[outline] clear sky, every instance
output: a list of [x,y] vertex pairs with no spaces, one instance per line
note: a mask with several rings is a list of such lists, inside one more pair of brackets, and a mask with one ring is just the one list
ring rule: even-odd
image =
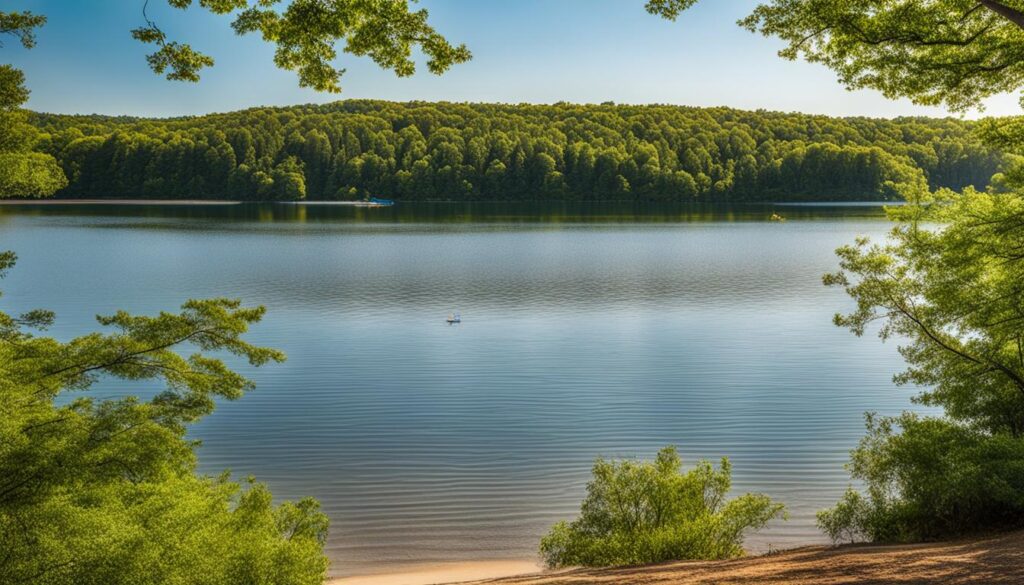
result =
[[[148,48],[130,39],[129,30],[142,24],[141,0],[5,0],[4,10],[31,10],[48,15],[49,23],[40,31],[38,47],[28,52],[8,39],[0,51],[0,62],[12,62],[25,70],[32,93],[28,107],[39,111],[167,116],[234,110],[254,106],[325,102],[343,98],[550,103],[558,101],[582,102],[655,103],[796,111],[834,115],[898,116],[903,115],[948,115],[943,109],[917,107],[907,101],[891,101],[872,91],[848,92],[836,82],[834,73],[818,65],[782,60],[776,55],[780,42],[741,30],[734,21],[748,13],[757,0],[704,0],[674,23],[646,14],[643,0],[421,0],[420,5],[430,11],[432,24],[452,42],[466,42],[475,58],[439,77],[428,73],[422,63],[416,76],[401,79],[377,68],[371,61],[342,53],[337,65],[346,68],[341,97],[298,88],[296,74],[273,67],[273,48],[255,36],[235,37],[229,26],[230,18],[212,15],[198,9],[179,11],[158,0],[151,1],[150,14],[169,35],[213,56],[217,62],[199,84],[165,81],[148,70],[144,57]],[[985,115],[1019,114],[1021,110],[1015,95],[992,98]]]

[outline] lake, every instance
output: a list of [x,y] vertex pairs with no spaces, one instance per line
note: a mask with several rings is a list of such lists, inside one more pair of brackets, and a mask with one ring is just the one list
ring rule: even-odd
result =
[[[189,297],[230,296],[269,310],[248,339],[286,351],[288,362],[257,369],[238,367],[257,382],[257,390],[220,408],[194,428],[203,472],[257,476],[281,499],[315,495],[333,521],[327,547],[334,575],[378,573],[438,562],[535,558],[539,538],[553,522],[575,515],[595,456],[653,456],[663,445],[676,444],[686,459],[731,457],[735,491],[762,491],[788,504],[790,518],[747,540],[753,551],[821,542],[813,512],[833,503],[849,483],[843,465],[863,431],[863,411],[891,414],[910,407],[911,389],[896,388],[890,378],[903,367],[895,346],[833,327],[831,315],[852,305],[843,292],[821,286],[821,275],[837,266],[833,250],[860,234],[882,239],[889,227],[879,206],[689,206],[421,204],[372,209],[319,205],[257,204],[232,206],[0,205],[0,248],[16,250],[20,262],[2,284],[4,311],[52,308],[59,318],[51,334],[64,339],[96,329],[93,315],[123,309],[144,314],[177,307]],[[95,395],[150,394],[154,388],[111,381],[93,391]],[[451,312],[461,312],[462,324],[444,323]],[[773,211],[786,216],[786,222],[766,221]]]

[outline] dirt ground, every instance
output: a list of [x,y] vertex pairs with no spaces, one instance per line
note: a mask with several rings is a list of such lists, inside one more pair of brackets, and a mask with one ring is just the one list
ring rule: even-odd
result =
[[474,583],[501,585],[563,585],[594,584],[651,585],[655,584],[692,585],[756,585],[935,584],[959,584],[968,583],[1024,585],[1024,531],[995,536],[943,543],[890,546],[859,545],[838,547],[807,547],[764,556],[713,562],[678,562],[632,568],[579,570],[479,581]]

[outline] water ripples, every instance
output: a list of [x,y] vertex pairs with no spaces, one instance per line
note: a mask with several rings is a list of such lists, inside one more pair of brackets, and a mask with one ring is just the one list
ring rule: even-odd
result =
[[[317,496],[333,522],[328,547],[334,574],[377,572],[412,564],[472,559],[533,558],[540,535],[555,521],[574,516],[595,456],[650,456],[667,443],[677,444],[685,459],[731,457],[735,491],[763,491],[788,504],[791,516],[748,541],[755,550],[821,541],[812,514],[833,502],[850,481],[842,466],[862,433],[864,410],[890,414],[909,407],[910,390],[894,388],[890,377],[902,367],[894,346],[857,338],[830,325],[831,313],[850,307],[842,292],[821,287],[820,274],[835,268],[832,250],[859,234],[884,235],[884,221],[828,217],[783,223],[734,223],[516,225],[347,223],[326,221],[303,227],[284,221],[254,224],[241,219],[45,215],[7,216],[1,244],[18,252],[22,262],[5,283],[5,307],[14,311],[42,306],[58,311],[55,335],[66,338],[95,328],[93,314],[123,308],[142,313],[175,307],[188,297],[231,296],[268,306],[268,317],[252,331],[251,341],[286,350],[289,362],[256,370],[236,364],[257,382],[257,389],[238,402],[226,404],[195,428],[203,471],[257,475],[280,498]],[[152,391],[123,384],[109,384],[97,395]],[[442,321],[449,311],[461,311],[464,323],[450,328]]]

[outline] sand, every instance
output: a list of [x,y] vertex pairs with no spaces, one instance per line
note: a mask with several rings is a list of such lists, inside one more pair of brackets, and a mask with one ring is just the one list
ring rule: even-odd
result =
[[499,560],[500,561],[479,561],[428,565],[394,573],[342,578],[329,581],[327,585],[432,585],[437,583],[493,579],[499,577],[519,575],[538,572],[541,568],[536,562]]
[[713,562],[679,562],[633,568],[567,571],[553,574],[516,577],[477,582],[492,585],[566,585],[589,584],[648,585],[830,585],[935,584],[954,585],[967,584],[1006,585],[1024,585],[1024,531],[990,537],[978,538],[942,543],[890,546],[805,547],[765,556]]
[[639,567],[608,569],[581,569],[542,573],[531,561],[487,561],[428,566],[405,572],[333,580],[327,585],[420,585],[469,582],[473,585],[749,585],[906,585],[949,584],[1024,585],[1024,531],[999,535],[939,543],[885,546],[866,545],[804,547],[768,555],[725,561],[698,561],[669,563]]

